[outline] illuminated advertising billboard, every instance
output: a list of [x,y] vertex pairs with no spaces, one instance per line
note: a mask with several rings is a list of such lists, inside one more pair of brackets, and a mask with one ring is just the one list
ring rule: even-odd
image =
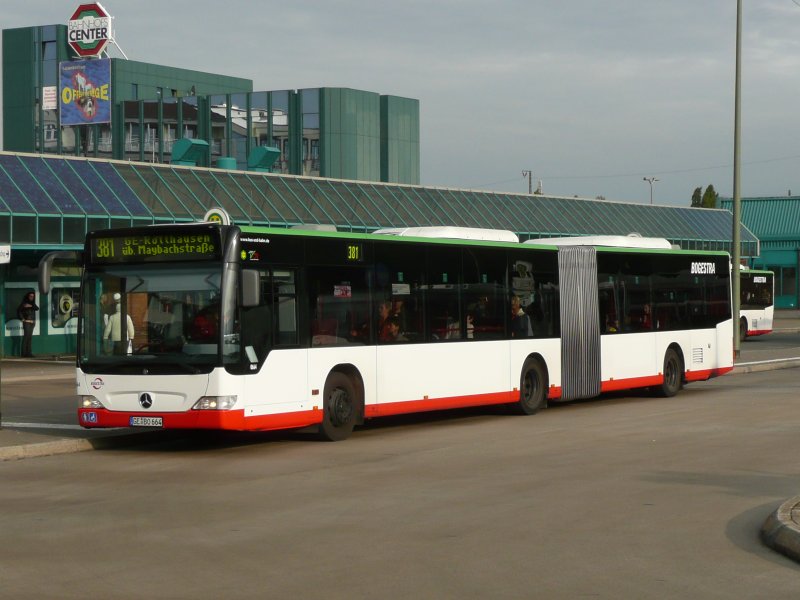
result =
[[59,100],[61,125],[79,125],[105,123],[111,123],[111,59],[100,59],[98,60],[74,61],[60,63],[60,73]]

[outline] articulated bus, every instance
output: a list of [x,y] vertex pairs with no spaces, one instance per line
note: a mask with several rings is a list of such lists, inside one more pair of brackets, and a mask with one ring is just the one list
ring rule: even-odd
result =
[[[508,405],[523,414],[533,414],[549,403],[595,397],[607,391],[647,387],[665,397],[676,394],[684,383],[705,380],[733,369],[730,260],[726,253],[623,247],[618,240],[521,243],[515,237],[460,233],[452,228],[359,234],[200,223],[106,230],[88,233],[84,248],[77,349],[78,421],[84,427],[141,427],[258,430],[316,427],[323,440],[344,440],[364,420],[389,415],[484,405]],[[40,263],[40,287],[48,288],[52,259]]]
[[773,271],[750,269],[746,267],[740,267],[740,339],[743,341],[748,337],[771,333],[773,329],[774,305],[774,275]]

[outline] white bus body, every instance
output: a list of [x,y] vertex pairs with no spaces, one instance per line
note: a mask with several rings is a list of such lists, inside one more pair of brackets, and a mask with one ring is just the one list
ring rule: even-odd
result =
[[[730,315],[729,258],[723,253],[696,253],[659,247],[622,251],[608,243],[589,247],[474,241],[382,235],[365,235],[205,225],[201,227],[179,226],[150,235],[151,228],[97,232],[86,239],[77,376],[80,424],[85,427],[143,427],[263,430],[317,426],[325,439],[344,439],[356,424],[373,417],[489,404],[511,404],[529,415],[553,400],[586,398],[614,390],[651,387],[671,396],[686,382],[701,381],[733,369],[732,326]],[[101,334],[105,299],[113,290],[123,297],[116,310],[132,315],[137,327],[130,354],[119,352]],[[407,320],[395,341],[383,340],[383,327],[370,323],[376,308],[392,299],[404,301]],[[518,334],[517,323],[527,321],[527,333]],[[365,315],[368,321],[363,333],[358,326]],[[394,314],[383,323],[401,320]]]

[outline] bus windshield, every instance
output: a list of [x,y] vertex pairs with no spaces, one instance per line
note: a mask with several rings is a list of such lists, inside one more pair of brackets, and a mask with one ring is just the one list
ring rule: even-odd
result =
[[229,356],[239,356],[238,335],[235,331],[234,295],[221,293],[222,267],[219,263],[204,263],[196,265],[174,265],[162,263],[143,265],[112,265],[87,268],[84,276],[82,306],[82,326],[80,330],[78,351],[80,366],[85,372],[141,372],[143,367],[152,373],[208,372]]

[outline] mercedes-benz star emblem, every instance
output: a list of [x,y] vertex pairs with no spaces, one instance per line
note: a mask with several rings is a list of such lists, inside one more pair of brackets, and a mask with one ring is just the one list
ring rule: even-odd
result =
[[153,405],[153,400],[152,396],[148,393],[142,393],[139,397],[139,402],[143,409],[148,409]]

